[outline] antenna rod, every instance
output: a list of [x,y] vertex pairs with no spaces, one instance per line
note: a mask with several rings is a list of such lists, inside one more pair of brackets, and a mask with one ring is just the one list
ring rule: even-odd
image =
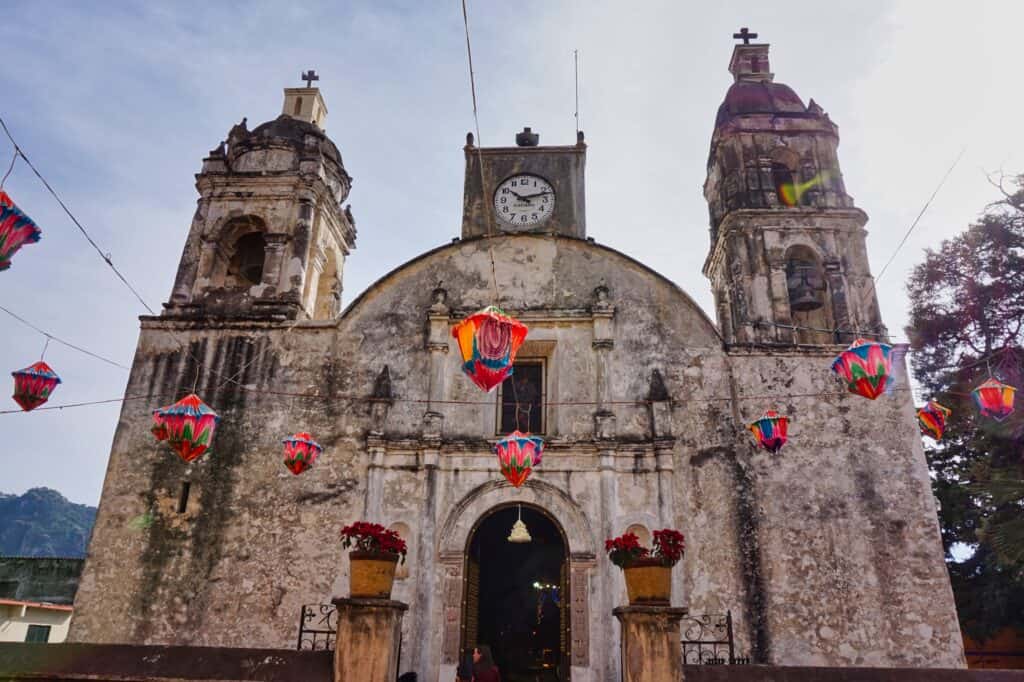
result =
[[576,124],[576,131],[578,135],[580,129],[579,116],[579,87],[578,64],[578,50],[574,48],[574,68],[575,90],[575,111],[574,115]]

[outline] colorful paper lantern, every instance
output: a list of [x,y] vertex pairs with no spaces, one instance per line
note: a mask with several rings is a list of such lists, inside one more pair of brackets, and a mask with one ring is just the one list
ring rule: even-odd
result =
[[499,459],[501,472],[512,485],[517,488],[523,484],[532,472],[533,468],[540,465],[542,457],[544,443],[542,438],[522,433],[516,430],[497,441],[493,449]]
[[778,452],[787,441],[788,417],[779,414],[773,410],[767,410],[760,419],[749,424],[748,428],[760,446],[774,454]]
[[186,462],[191,462],[209,450],[220,417],[195,394],[190,394],[175,404],[153,410],[154,422],[152,432],[158,440],[165,441]]
[[972,396],[980,412],[984,416],[992,418],[998,421],[1002,421],[1014,411],[1014,401],[1016,388],[1008,384],[1004,384],[993,378],[990,378],[972,391]]
[[849,391],[873,400],[883,394],[891,373],[892,349],[890,345],[858,338],[832,362],[832,370],[846,382]]
[[11,264],[11,258],[24,244],[38,242],[41,237],[41,231],[34,222],[18,208],[8,194],[0,190],[0,271],[8,269]]
[[25,412],[30,411],[47,402],[56,386],[62,381],[49,365],[41,360],[25,368],[11,373],[14,378],[14,393],[12,397]]
[[512,367],[517,352],[528,333],[528,327],[509,316],[495,306],[490,306],[469,316],[453,327],[452,336],[457,340],[463,360],[463,370],[477,386],[488,392],[492,390],[512,374]]
[[950,409],[935,401],[929,401],[927,404],[917,410],[917,415],[920,429],[922,434],[929,436],[937,441],[941,440],[945,429],[947,420],[952,413]]
[[312,437],[309,433],[299,432],[290,437],[283,440],[285,456],[284,461],[286,467],[295,475],[299,474],[312,467],[323,449]]

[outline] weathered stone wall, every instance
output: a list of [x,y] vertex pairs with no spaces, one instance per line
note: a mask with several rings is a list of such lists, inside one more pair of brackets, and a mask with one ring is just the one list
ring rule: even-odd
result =
[[[618,632],[609,612],[625,600],[621,573],[602,556],[602,540],[638,523],[649,529],[678,526],[687,536],[689,552],[674,576],[677,601],[697,613],[733,610],[741,652],[774,663],[963,665],[926,472],[907,392],[872,402],[853,396],[803,397],[799,394],[837,391],[828,369],[831,350],[726,354],[712,324],[684,293],[656,273],[610,249],[581,240],[539,234],[462,241],[430,252],[386,276],[356,300],[336,323],[217,322],[146,318],[109,466],[71,633],[73,641],[292,647],[301,604],[346,595],[348,564],[336,536],[341,525],[363,517],[410,527],[410,576],[398,581],[394,597],[407,603],[401,671],[415,670],[428,679],[451,679],[461,616],[463,556],[472,526],[493,507],[518,501],[544,508],[561,526],[569,543],[573,680],[617,679]],[[463,376],[449,324],[493,300],[492,254],[503,306],[532,327],[521,355],[547,359],[549,411],[545,461],[522,489],[502,484],[489,448],[496,431],[496,396],[482,393]],[[198,372],[198,392],[223,418],[211,453],[186,466],[149,434],[151,408],[177,399],[197,382],[196,357],[207,365]],[[793,441],[778,457],[754,450],[743,425],[773,407],[794,416]],[[326,450],[315,468],[295,478],[281,466],[281,438],[300,429],[310,431]],[[388,400],[368,401],[385,364],[393,391]],[[192,483],[185,512],[177,511],[182,482]]]

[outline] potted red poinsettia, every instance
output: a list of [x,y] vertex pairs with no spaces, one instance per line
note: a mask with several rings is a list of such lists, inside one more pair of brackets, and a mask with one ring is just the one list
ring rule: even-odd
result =
[[350,597],[389,599],[391,594],[396,565],[405,561],[407,550],[406,544],[396,531],[387,529],[379,524],[360,521],[345,527],[341,530],[342,545],[346,549],[350,549]]
[[681,560],[685,546],[683,534],[671,528],[653,532],[653,550],[642,547],[637,536],[631,532],[606,541],[606,551],[612,563],[623,569],[630,604],[645,603],[671,603],[671,571],[673,566]]

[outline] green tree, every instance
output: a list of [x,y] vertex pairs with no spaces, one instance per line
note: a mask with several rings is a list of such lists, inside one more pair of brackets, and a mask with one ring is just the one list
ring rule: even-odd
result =
[[[934,399],[953,410],[942,442],[926,441],[926,452],[933,479],[933,489],[939,501],[942,538],[961,621],[968,634],[981,639],[1003,626],[1024,627],[1024,411],[1024,405],[1002,422],[980,416],[969,393],[990,375],[1024,390],[1024,215],[1024,174],[1006,182],[994,182],[1003,198],[992,205],[965,232],[926,252],[924,261],[913,269],[908,285],[911,304],[909,334],[914,351],[911,367],[922,388]],[[975,549],[967,560],[956,562],[951,550],[959,543]]]

